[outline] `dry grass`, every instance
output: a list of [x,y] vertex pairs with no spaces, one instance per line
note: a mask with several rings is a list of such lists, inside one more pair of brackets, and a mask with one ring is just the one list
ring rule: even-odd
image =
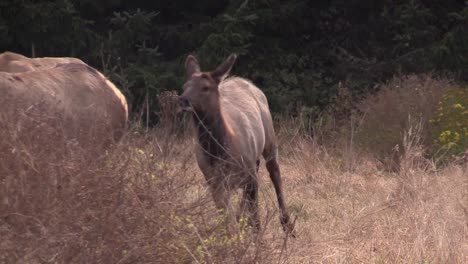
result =
[[[381,170],[376,161],[364,155],[339,159],[334,158],[343,155],[317,145],[310,139],[300,138],[295,142],[281,145],[285,146],[282,160],[286,190],[289,197],[289,204],[298,218],[299,238],[289,242],[293,251],[289,259],[290,263],[468,263],[468,174],[466,165],[452,165],[440,170],[435,170],[431,163],[424,159],[418,145],[418,134],[414,130],[406,133],[404,165],[398,174]],[[353,170],[348,170],[346,158],[356,161]]]
[[419,123],[422,123],[422,128],[420,132],[423,145],[427,146],[431,146],[433,137],[429,121],[433,116],[439,102],[447,91],[451,88],[457,86],[450,79],[444,78],[438,78],[429,74],[421,75],[397,76],[380,86],[378,92],[370,95],[359,102],[357,108],[361,114],[359,118],[361,123],[356,133],[356,142],[368,151],[374,154],[387,167],[392,170],[398,170],[400,165],[400,157],[405,153],[401,153],[403,146],[403,141],[402,132]]
[[328,147],[298,133],[293,137],[280,128],[280,160],[287,202],[296,221],[298,238],[285,238],[278,220],[276,200],[273,188],[263,166],[260,172],[261,189],[260,202],[263,231],[255,237],[245,225],[231,226],[227,232],[223,217],[217,213],[192,153],[193,140],[185,135],[174,136],[171,128],[146,131],[136,126],[130,130],[121,142],[104,153],[69,145],[61,139],[44,132],[42,127],[19,136],[14,126],[7,126],[2,122],[0,153],[0,263],[468,263],[468,174],[466,165],[454,164],[442,169],[437,169],[424,159],[418,149],[418,130],[408,131],[405,141],[405,164],[398,174],[381,170],[373,157],[345,148]]

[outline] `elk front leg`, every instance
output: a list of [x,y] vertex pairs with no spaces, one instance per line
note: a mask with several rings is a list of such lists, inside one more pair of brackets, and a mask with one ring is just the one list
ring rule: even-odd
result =
[[223,213],[227,213],[227,210],[229,206],[229,198],[228,191],[224,186],[223,184],[217,184],[213,182],[209,182],[209,186],[212,197],[215,204],[218,210],[218,211],[222,211]]
[[245,186],[241,208],[242,212],[247,212],[248,221],[250,226],[252,226],[256,232],[260,230],[260,222],[258,210],[258,183],[256,178],[254,178]]

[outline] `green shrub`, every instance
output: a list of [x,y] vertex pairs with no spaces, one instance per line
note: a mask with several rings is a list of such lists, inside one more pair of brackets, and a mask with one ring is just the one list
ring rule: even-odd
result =
[[439,103],[432,119],[430,120],[432,131],[433,140],[432,153],[437,159],[445,160],[454,155],[459,155],[468,149],[468,89],[457,88],[449,91],[445,94]]

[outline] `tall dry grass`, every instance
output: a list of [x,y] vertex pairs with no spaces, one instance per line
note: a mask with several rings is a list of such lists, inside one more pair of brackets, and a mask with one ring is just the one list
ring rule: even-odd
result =
[[[236,263],[268,262],[283,253],[275,253],[270,244],[263,242],[264,232],[254,237],[245,222],[227,229],[223,215],[218,214],[196,165],[191,149],[194,142],[182,134],[175,133],[173,128],[147,130],[136,123],[119,143],[106,150],[81,142],[70,142],[63,137],[62,126],[49,121],[25,122],[20,117],[19,121],[2,119],[0,153],[0,263],[217,263],[221,262]],[[30,123],[27,129],[19,129],[19,123]],[[269,221],[270,216],[265,216],[264,221]]]
[[[452,164],[444,168],[437,169],[431,161],[424,158],[421,144],[421,127],[417,125],[404,132],[402,164],[399,173],[393,173],[383,170],[376,158],[361,152],[349,152],[346,148],[334,149],[318,144],[313,138],[299,137],[291,141],[290,137],[282,138],[282,162],[286,189],[289,199],[289,204],[297,218],[299,239],[289,241],[293,251],[289,259],[289,263],[466,263],[468,259],[468,169],[466,164]],[[274,192],[267,187],[270,199]]]
[[424,74],[420,75],[396,76],[384,84],[382,84],[377,92],[368,96],[359,102],[356,107],[360,113],[360,124],[356,134],[356,141],[359,145],[375,155],[386,167],[392,170],[398,170],[400,165],[400,158],[403,154],[403,132],[413,126],[420,125],[420,136],[421,144],[427,147],[431,146],[433,142],[433,132],[429,120],[434,117],[435,110],[446,92],[457,85],[450,79],[429,74]]
[[468,169],[465,164],[452,164],[444,168],[437,168],[421,154],[421,127],[413,126],[404,132],[402,166],[397,174],[382,169],[376,157],[353,147],[352,137],[347,137],[346,145],[329,144],[320,142],[294,128],[290,121],[277,124],[280,143],[280,160],[287,203],[296,221],[297,238],[286,238],[279,224],[275,193],[264,166],[260,169],[260,211],[263,229],[255,236],[244,222],[227,226],[223,215],[217,212],[202,176],[197,167],[192,150],[194,141],[187,133],[177,133],[169,126],[146,130],[135,123],[121,141],[105,151],[75,144],[60,137],[60,127],[35,125],[19,132],[14,120],[2,120],[0,134],[0,263],[468,263]]

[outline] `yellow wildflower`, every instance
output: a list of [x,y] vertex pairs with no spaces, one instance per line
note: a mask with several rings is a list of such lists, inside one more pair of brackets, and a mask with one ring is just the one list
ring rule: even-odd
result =
[[453,108],[456,109],[462,109],[463,111],[464,107],[459,103],[457,103],[453,105]]

